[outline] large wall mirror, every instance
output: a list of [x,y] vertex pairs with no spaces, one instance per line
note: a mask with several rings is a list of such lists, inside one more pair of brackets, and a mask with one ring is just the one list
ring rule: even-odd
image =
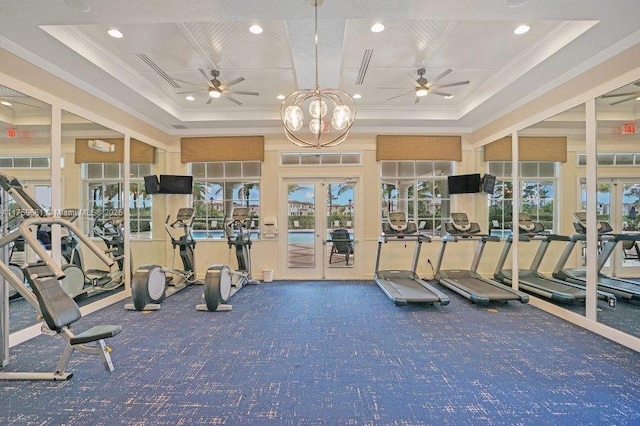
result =
[[[46,211],[51,209],[51,163],[60,159],[51,159],[51,106],[39,100],[4,86],[0,86],[0,142],[2,146],[0,153],[0,174],[17,178],[26,193]],[[9,324],[10,332],[21,330],[38,322],[37,311],[9,287]],[[16,228],[22,220],[22,215],[16,213],[23,207],[0,188],[1,224],[3,233]],[[3,261],[16,265],[33,255],[23,244],[11,244],[3,250]]]
[[72,236],[63,234],[62,252],[63,261],[76,267],[72,268],[75,278],[62,285],[81,307],[125,289],[125,266],[130,260],[130,256],[125,250],[125,224],[126,192],[124,186],[125,167],[124,162],[124,136],[120,133],[67,111],[62,111],[62,152],[64,159],[64,166],[62,170],[62,207],[67,210],[77,212],[76,222],[84,233],[105,253],[116,261],[115,266],[109,267],[102,262],[95,253]]
[[640,136],[637,132],[637,126],[640,122],[640,80],[619,88],[596,99],[597,139],[597,208],[598,220],[610,225],[610,233],[616,235],[600,243],[598,248],[602,258],[602,267],[598,281],[600,290],[615,294],[618,300],[617,307],[613,310],[602,310],[598,312],[598,321],[636,337],[640,337],[640,240]]

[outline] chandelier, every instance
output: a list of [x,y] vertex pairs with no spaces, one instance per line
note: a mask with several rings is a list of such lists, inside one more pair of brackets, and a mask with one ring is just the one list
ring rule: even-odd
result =
[[319,148],[336,146],[346,140],[356,115],[356,107],[353,98],[343,90],[337,89],[320,89],[318,82],[318,27],[317,8],[323,4],[325,0],[308,0],[309,4],[314,7],[315,15],[315,88],[298,90],[290,94],[283,102],[281,109],[281,117],[288,140],[299,147]]

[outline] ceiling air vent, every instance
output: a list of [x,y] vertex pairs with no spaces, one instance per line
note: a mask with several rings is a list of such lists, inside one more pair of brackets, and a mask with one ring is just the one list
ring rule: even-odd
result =
[[174,127],[176,129],[184,130],[188,128],[184,125],[180,124],[176,125],[172,125],[172,127]]
[[163,70],[154,62],[146,55],[142,53],[136,55],[146,64],[172,86],[175,88],[180,88],[181,86],[177,83]]
[[365,49],[356,81],[356,85],[362,85],[366,74],[368,70],[373,51],[372,49]]

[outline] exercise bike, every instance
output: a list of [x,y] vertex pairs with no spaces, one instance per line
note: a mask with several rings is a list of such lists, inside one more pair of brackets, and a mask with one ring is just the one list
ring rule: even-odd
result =
[[[196,244],[191,231],[195,208],[180,208],[177,213],[175,222],[170,223],[170,215],[165,222],[165,229],[170,238],[173,249],[178,248],[183,266],[182,270],[164,267],[154,264],[142,265],[135,271],[131,285],[133,303],[126,304],[124,309],[141,311],[160,310],[160,304],[164,299],[193,284],[203,284],[196,279],[194,260],[194,249]],[[174,233],[178,228],[184,233],[176,238]]]
[[226,216],[224,222],[228,245],[230,250],[235,249],[237,264],[237,270],[232,270],[226,265],[218,264],[210,266],[207,270],[204,281],[204,295],[205,303],[196,305],[196,309],[200,311],[226,311],[231,310],[232,306],[228,304],[229,299],[243,287],[248,284],[259,284],[258,280],[253,279],[251,275],[251,260],[250,251],[252,243],[250,232],[246,232],[249,227],[249,207],[238,207],[233,210],[231,221],[227,223]]

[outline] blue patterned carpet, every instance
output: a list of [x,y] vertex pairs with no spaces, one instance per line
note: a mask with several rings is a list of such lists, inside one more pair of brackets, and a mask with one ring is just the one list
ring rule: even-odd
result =
[[[159,312],[145,313],[125,311],[121,303],[82,319],[76,328],[80,330],[98,323],[121,324],[125,330],[111,341],[116,372],[105,373],[97,358],[75,353],[69,368],[75,376],[68,382],[0,382],[0,424],[39,425],[447,425],[579,424],[608,425],[640,424],[640,355],[527,305],[516,303],[476,306],[453,294],[450,306],[396,306],[371,282],[279,282],[245,288],[233,298],[233,312],[196,312],[193,306],[201,301],[202,287],[192,287],[167,299]],[[58,338],[43,336],[14,348],[8,371],[53,369],[63,346]]]

